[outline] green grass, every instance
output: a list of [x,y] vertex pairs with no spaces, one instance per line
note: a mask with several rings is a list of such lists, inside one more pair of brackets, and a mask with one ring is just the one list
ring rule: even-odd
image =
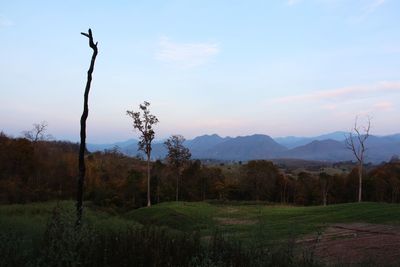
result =
[[[235,266],[242,266],[252,260],[252,266],[265,266],[265,262],[269,262],[269,266],[309,266],[315,263],[314,259],[299,258],[290,240],[314,233],[334,223],[361,222],[400,225],[400,205],[377,203],[357,203],[311,207],[293,207],[251,202],[238,202],[222,204],[214,204],[203,202],[174,202],[164,203],[123,213],[110,209],[103,209],[86,203],[84,214],[84,226],[78,233],[74,227],[75,216],[74,201],[62,201],[60,202],[34,203],[22,205],[0,205],[0,254],[6,255],[0,259],[0,266],[58,266],[76,266],[77,263],[86,262],[83,266],[113,266],[123,258],[127,267],[134,262],[137,266],[207,266],[223,262],[228,264],[238,262]],[[85,250],[76,250],[76,246],[82,246]],[[160,227],[136,227],[141,225]],[[157,262],[147,262],[153,258]],[[60,259],[65,263],[60,265]]]
[[[225,204],[212,204],[204,202],[169,202],[152,206],[151,208],[142,208],[122,214],[115,214],[94,209],[89,204],[84,213],[85,222],[100,229],[117,231],[131,225],[152,225],[166,227],[176,231],[191,232],[197,231],[203,236],[210,236],[217,230],[227,236],[247,242],[257,241],[261,244],[298,237],[302,235],[312,234],[333,223],[360,222],[400,225],[400,205],[379,203],[353,203],[327,206],[299,207],[259,204],[251,205],[232,203],[235,205]],[[10,231],[29,236],[39,236],[44,230],[53,209],[58,203],[52,202],[45,203],[35,203],[23,205],[0,205],[0,231]],[[62,201],[58,205],[69,211],[72,221],[74,216],[74,203],[70,201]]]
[[228,204],[222,205],[203,203],[189,203],[183,202],[175,203],[171,202],[157,205],[150,208],[143,208],[129,212],[124,216],[128,219],[132,219],[144,224],[149,224],[168,227],[173,229],[185,231],[200,231],[203,236],[211,235],[213,231],[217,230],[229,236],[250,242],[257,240],[264,244],[301,236],[315,233],[333,223],[360,222],[386,224],[400,224],[400,205],[379,203],[353,203],[327,206],[303,207],[298,207],[274,205],[233,205]]
[[123,216],[127,219],[135,220],[142,224],[147,225],[149,224],[159,226],[165,226],[176,230],[189,231],[195,231],[206,230],[214,226],[213,218],[218,208],[207,203],[199,202],[194,203],[188,202],[168,202],[152,206],[151,208],[143,208],[129,212]]
[[[62,201],[60,202],[48,202],[24,204],[0,205],[0,232],[13,232],[19,235],[30,236],[41,236],[45,230],[48,221],[55,207],[61,207],[67,213],[71,220],[74,220],[75,212],[74,201]],[[92,209],[89,204],[84,210],[85,216],[83,222],[89,224],[101,229],[113,231],[117,231],[129,225],[135,226],[139,224],[134,221],[125,219],[118,215],[111,215],[108,213]]]

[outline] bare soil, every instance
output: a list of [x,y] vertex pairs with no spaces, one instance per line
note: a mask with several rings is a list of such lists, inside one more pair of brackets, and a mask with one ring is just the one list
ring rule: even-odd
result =
[[396,226],[360,223],[351,223],[349,224],[336,224],[332,225],[317,235],[305,237],[297,241],[299,244],[303,244],[318,259],[327,264],[342,264],[379,263],[379,266],[385,266],[389,265],[400,266],[395,264],[400,264],[400,227]]
[[228,207],[224,209],[225,212],[230,213],[236,213],[240,210],[239,209],[232,207]]

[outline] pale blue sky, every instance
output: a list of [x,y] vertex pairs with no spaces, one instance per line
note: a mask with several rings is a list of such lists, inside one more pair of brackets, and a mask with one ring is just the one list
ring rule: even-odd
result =
[[106,143],[135,137],[129,118],[125,115],[126,109],[136,109],[143,100],[151,102],[151,110],[161,120],[156,129],[157,139],[178,133],[189,139],[197,135],[214,133],[232,136],[259,133],[275,136],[297,135],[308,136],[339,130],[350,130],[356,115],[369,114],[372,118],[372,134],[388,134],[400,131],[400,0],[347,0],[205,1],[6,1],[0,0],[0,130],[15,136],[30,128],[33,122],[48,121],[50,133],[58,139],[79,140],[79,120],[82,110],[82,98],[91,52],[86,38],[79,34],[91,27],[98,42],[99,50],[90,97],[90,112],[88,120],[88,142]]

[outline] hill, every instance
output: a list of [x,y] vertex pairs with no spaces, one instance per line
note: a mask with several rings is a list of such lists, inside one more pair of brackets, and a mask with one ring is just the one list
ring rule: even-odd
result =
[[[340,131],[314,137],[283,137],[274,139],[267,135],[257,134],[247,136],[229,137],[221,137],[217,134],[197,136],[193,139],[185,141],[185,145],[189,148],[192,154],[192,158],[196,159],[224,161],[228,160],[243,161],[255,159],[299,159],[317,161],[327,161],[331,162],[355,160],[350,151],[344,145],[345,133]],[[392,156],[400,154],[400,134],[384,136],[375,136],[371,135],[367,140],[366,162],[378,163],[391,160]],[[132,139],[127,141],[110,144],[96,145],[92,144],[88,145],[89,151],[97,151],[117,147],[125,154],[133,156],[141,154],[137,149],[137,140]],[[167,151],[162,141],[153,143],[152,159],[161,159],[165,158]]]
[[280,155],[281,157],[301,159],[309,160],[330,161],[343,161],[352,160],[353,156],[349,150],[345,146],[344,142],[335,141],[335,140],[328,139],[328,140],[317,141],[317,140],[311,142],[305,145],[297,147],[287,151]]
[[270,137],[266,135],[256,134],[257,135],[246,136],[242,136],[234,138],[229,139],[216,145],[212,149],[207,150],[205,154],[207,158],[227,160],[241,160],[264,159],[270,159],[275,157],[287,149],[283,146],[278,144]]
[[213,135],[204,135],[196,137],[194,139],[185,141],[185,145],[190,149],[193,158],[207,158],[208,156],[207,151],[212,149],[214,147],[226,141],[228,141],[232,139],[231,137],[227,137],[223,138],[216,134],[211,134]]
[[[202,236],[207,236],[218,228],[230,236],[246,242],[259,238],[263,238],[262,243],[266,244],[272,240],[279,240],[296,237],[316,232],[331,224],[340,223],[362,222],[367,223],[400,225],[400,206],[396,204],[374,203],[355,203],[331,205],[327,206],[299,207],[272,205],[265,205],[265,203],[247,202],[227,202],[223,204],[213,204],[205,202],[166,202],[147,208],[141,208],[122,213],[100,211],[93,205],[87,202],[86,219],[88,223],[103,229],[112,230],[131,225],[150,225],[167,227],[174,230],[188,232],[200,231]],[[27,234],[32,234],[32,225],[35,230],[33,234],[43,233],[47,222],[52,214],[55,207],[62,207],[72,215],[74,211],[74,203],[70,201],[63,201],[59,203],[54,202],[36,203],[21,205],[0,205],[0,224],[2,228],[18,232],[22,235]]]
[[344,141],[347,133],[342,131],[338,131],[330,133],[321,135],[313,137],[298,137],[294,136],[280,137],[274,138],[275,141],[284,146],[290,149],[300,146],[305,145],[314,141],[331,140],[340,141]]
[[87,149],[92,152],[97,151],[102,151],[111,149],[115,148],[119,148],[120,149],[124,152],[126,151],[128,155],[129,148],[134,147],[136,147],[138,140],[136,139],[129,139],[129,140],[107,144],[94,144],[88,143],[87,145]]

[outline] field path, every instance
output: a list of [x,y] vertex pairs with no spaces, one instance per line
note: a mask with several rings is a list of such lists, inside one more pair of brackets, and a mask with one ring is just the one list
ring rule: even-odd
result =
[[388,264],[397,262],[400,257],[400,227],[380,224],[354,223],[349,223],[345,224],[336,224],[332,225],[316,237],[306,237],[297,242],[305,245],[313,251],[315,256],[324,262],[330,264],[347,263],[345,264],[356,263],[360,263],[373,261]]

